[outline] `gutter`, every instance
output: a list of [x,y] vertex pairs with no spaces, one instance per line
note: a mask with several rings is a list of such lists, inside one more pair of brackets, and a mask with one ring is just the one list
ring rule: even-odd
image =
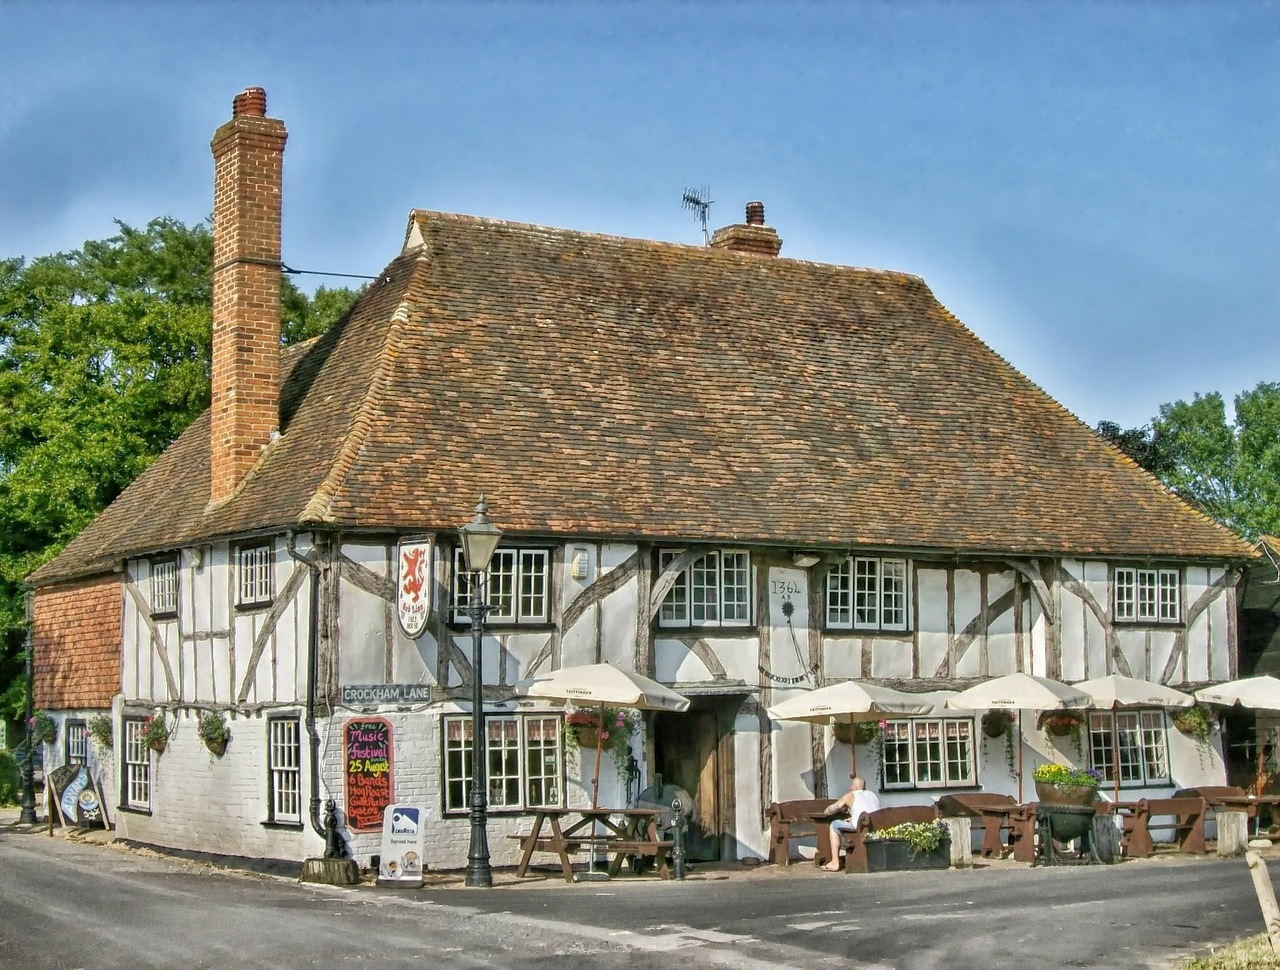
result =
[[306,566],[311,571],[310,584],[310,614],[308,628],[307,692],[305,722],[310,758],[310,784],[309,817],[311,829],[323,839],[327,835],[320,818],[319,772],[320,754],[320,738],[316,725],[315,702],[318,667],[318,602],[320,567],[296,552],[296,534],[292,529],[286,533],[286,549],[290,557]]

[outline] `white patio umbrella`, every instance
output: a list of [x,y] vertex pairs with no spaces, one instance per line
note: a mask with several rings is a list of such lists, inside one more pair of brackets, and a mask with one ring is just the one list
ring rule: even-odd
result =
[[947,710],[979,710],[1012,709],[1018,711],[1017,726],[1017,763],[1018,801],[1022,801],[1023,775],[1022,710],[1046,711],[1050,710],[1083,709],[1089,707],[1092,699],[1089,694],[1067,684],[1054,680],[1022,673],[1013,673],[980,683],[946,699],[945,706]]
[[[847,720],[851,724],[891,717],[906,717],[928,715],[934,711],[938,699],[900,691],[874,684],[850,680],[809,691],[768,708],[769,718],[824,724],[836,716]],[[851,745],[854,772],[856,773],[856,746]]]
[[[1194,706],[1195,698],[1190,695],[1166,686],[1135,678],[1114,674],[1077,683],[1075,687],[1088,693],[1092,699],[1091,708],[1102,710],[1159,707],[1174,709]],[[1114,792],[1114,800],[1119,802],[1120,768],[1117,732],[1113,728],[1112,735]]]
[[[1270,675],[1259,675],[1228,682],[1196,691],[1194,696],[1203,702],[1226,706],[1235,706],[1271,714],[1280,713],[1280,680]],[[1258,756],[1258,779],[1262,777],[1265,767],[1265,753],[1263,741],[1260,737],[1257,744]],[[1256,780],[1254,789],[1260,789],[1261,781]],[[1263,793],[1257,790],[1256,794]]]
[[642,710],[685,712],[689,706],[689,699],[658,682],[638,674],[617,668],[607,663],[565,667],[549,673],[525,679],[514,685],[513,690],[516,696],[566,701],[581,706],[597,706],[599,711],[595,770],[592,785],[592,808],[598,808],[598,789],[603,742],[605,705]]

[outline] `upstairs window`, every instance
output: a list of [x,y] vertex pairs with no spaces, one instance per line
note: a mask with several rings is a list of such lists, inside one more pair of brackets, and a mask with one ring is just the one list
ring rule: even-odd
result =
[[1180,621],[1180,572],[1176,569],[1120,567],[1114,570],[1114,598],[1113,619],[1117,622],[1142,622],[1175,623]]
[[[747,626],[751,621],[752,586],[750,557],[747,551],[727,549],[708,552],[680,572],[664,600],[659,612],[659,625],[665,627],[714,627]],[[662,550],[659,554],[659,569],[662,574],[681,553],[677,550]]]
[[242,607],[256,606],[270,604],[273,598],[272,583],[272,569],[273,561],[271,543],[264,543],[239,547],[237,551],[238,583],[238,595],[237,604]]
[[[486,621],[491,624],[541,624],[549,622],[549,575],[550,553],[547,549],[499,548],[493,554],[488,571],[487,602],[490,608]],[[453,593],[454,623],[465,623],[470,619],[466,612],[470,600],[471,574],[466,571],[463,553],[460,548],[454,551]]]
[[851,556],[828,571],[826,586],[826,623],[829,628],[904,631],[908,630],[909,601],[908,560]]
[[151,561],[151,611],[153,616],[176,616],[178,605],[178,565],[176,559],[170,558]]

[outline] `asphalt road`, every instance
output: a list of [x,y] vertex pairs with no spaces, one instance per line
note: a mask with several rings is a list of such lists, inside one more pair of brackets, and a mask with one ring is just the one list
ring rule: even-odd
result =
[[[823,875],[806,866],[720,873],[700,870],[682,884],[639,878],[569,885],[553,879],[489,890],[435,889],[409,892],[308,886],[273,878],[230,873],[110,846],[84,844],[0,828],[0,968],[31,970],[173,967],[196,968],[417,967],[452,968],[567,967],[684,970],[707,967],[753,970],[830,967],[977,970],[1050,967],[1171,968],[1190,954],[1264,929],[1244,862],[1169,858],[1106,867],[1038,869],[1007,865],[965,871],[890,873],[867,876]],[[1280,874],[1280,854],[1270,866]]]

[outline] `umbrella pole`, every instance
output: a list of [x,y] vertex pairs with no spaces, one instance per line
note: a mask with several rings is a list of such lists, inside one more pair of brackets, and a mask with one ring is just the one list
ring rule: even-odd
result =
[[1023,797],[1023,749],[1022,726],[1022,708],[1018,709],[1016,744],[1018,752],[1017,767],[1018,803],[1021,804]]
[[1113,713],[1111,725],[1111,730],[1113,754],[1113,764],[1112,768],[1114,783],[1114,802],[1118,803],[1120,799],[1120,771],[1118,737],[1118,730],[1115,720],[1115,712],[1113,708]]
[[851,775],[857,775],[857,755],[856,751],[857,743],[854,724],[854,716],[851,712],[849,717],[851,744]]
[[[597,745],[593,779],[592,784],[592,810],[598,809],[598,791],[603,742],[604,722],[604,703],[599,706],[598,716]],[[596,832],[596,823],[593,817],[591,829],[592,840],[590,844],[588,873],[595,874],[596,850],[596,843],[594,839]]]

